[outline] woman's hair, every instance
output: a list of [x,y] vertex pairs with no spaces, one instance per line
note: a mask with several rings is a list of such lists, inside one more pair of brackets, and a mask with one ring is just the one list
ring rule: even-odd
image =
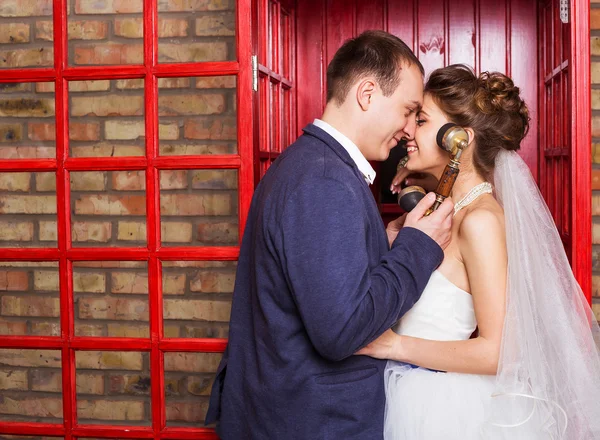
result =
[[529,130],[529,113],[526,105],[519,95],[519,89],[508,76],[497,72],[483,72],[478,78],[468,66],[457,64],[435,70],[430,76],[425,87],[425,93],[428,93],[450,121],[463,127],[470,127],[474,130],[476,146],[473,152],[473,162],[477,172],[485,178],[489,178],[493,171],[496,158],[500,150],[518,150],[522,140]]

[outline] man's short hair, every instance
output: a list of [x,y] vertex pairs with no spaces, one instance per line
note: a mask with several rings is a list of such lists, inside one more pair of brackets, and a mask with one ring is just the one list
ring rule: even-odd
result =
[[408,46],[398,37],[383,31],[366,31],[355,38],[347,40],[338,50],[335,54],[327,69],[327,103],[334,99],[339,106],[344,102],[352,86],[360,79],[369,75],[373,75],[381,88],[384,96],[392,95],[400,83],[400,72],[404,66],[417,65],[424,76],[424,69],[421,63]]

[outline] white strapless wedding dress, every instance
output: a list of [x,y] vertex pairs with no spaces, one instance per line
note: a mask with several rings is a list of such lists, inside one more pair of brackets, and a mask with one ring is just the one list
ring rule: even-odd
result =
[[[482,426],[494,387],[495,376],[437,372],[389,360],[385,373],[386,407],[384,433],[384,440],[479,440],[483,438]],[[471,295],[453,284],[439,272],[435,271],[418,302],[404,316],[394,328],[397,334],[438,341],[468,340],[477,326]]]

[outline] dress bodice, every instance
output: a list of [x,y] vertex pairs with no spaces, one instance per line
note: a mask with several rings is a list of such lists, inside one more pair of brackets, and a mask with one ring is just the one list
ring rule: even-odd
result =
[[398,334],[431,340],[446,341],[469,339],[477,325],[472,298],[470,294],[454,285],[436,269],[432,275],[421,297],[409,312],[405,314],[393,329]]

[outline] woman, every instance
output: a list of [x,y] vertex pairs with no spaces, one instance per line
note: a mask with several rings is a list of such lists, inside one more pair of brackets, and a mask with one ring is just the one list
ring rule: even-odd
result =
[[461,171],[453,189],[452,198],[456,202],[452,243],[445,251],[444,262],[433,275],[421,298],[397,325],[358,353],[389,360],[386,375],[385,440],[488,439],[534,440],[561,439],[565,440],[600,439],[600,360],[594,340],[598,327],[574,278],[553,221],[528,169],[516,152],[529,127],[528,110],[511,79],[500,73],[484,73],[477,78],[467,66],[453,65],[433,72],[426,85],[424,104],[418,118],[415,139],[408,143],[408,170],[440,177],[450,157],[435,142],[438,129],[450,121],[461,126],[469,133],[469,144],[461,158]]

